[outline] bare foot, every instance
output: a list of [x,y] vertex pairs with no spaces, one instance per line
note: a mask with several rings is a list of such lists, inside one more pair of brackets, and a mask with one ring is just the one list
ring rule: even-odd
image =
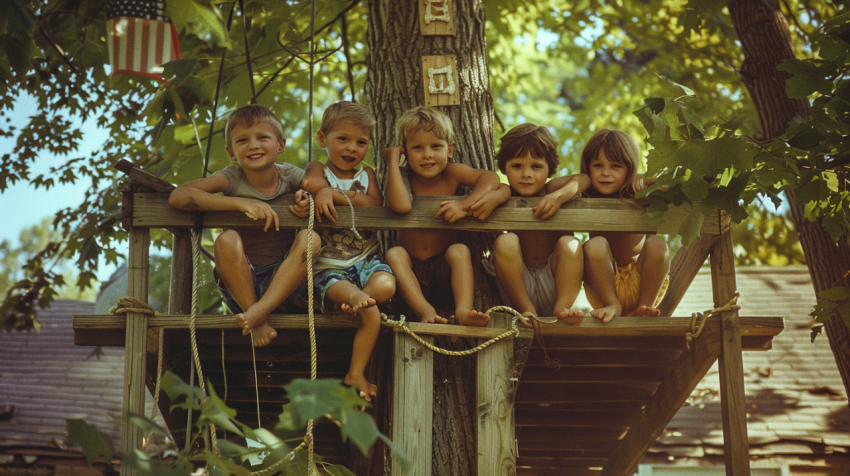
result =
[[263,318],[259,319],[251,313],[250,307],[247,312],[241,313],[235,316],[237,322],[242,328],[243,335],[247,335],[251,334],[253,337],[254,346],[261,347],[268,345],[277,335],[276,330],[269,325],[267,320],[267,316],[263,316]]
[[368,382],[364,376],[351,376],[351,374],[347,374],[344,379],[344,383],[347,385],[354,386],[359,390],[360,396],[368,402],[372,402],[372,397],[376,396],[377,392],[377,387],[374,383]]
[[659,309],[645,305],[641,305],[635,310],[634,315],[644,317],[657,317],[661,314]]
[[464,314],[462,310],[458,310],[456,313],[459,325],[481,327],[485,327],[490,321],[490,316],[475,310],[470,310]]
[[555,313],[555,317],[569,324],[576,324],[581,323],[584,314],[582,310],[576,310],[568,308],[565,308],[560,311]]
[[247,332],[252,335],[253,343],[255,347],[263,347],[269,345],[273,339],[277,338],[277,333],[275,329],[270,326],[266,321],[262,324],[255,327],[251,330]]
[[605,323],[610,322],[614,317],[622,314],[622,306],[618,304],[612,304],[612,305],[597,309],[591,310],[591,315],[601,320]]
[[420,321],[424,323],[444,323],[442,324],[448,323],[448,320],[436,314],[436,311],[432,309],[432,310],[426,312],[420,317]]
[[340,305],[340,310],[345,313],[355,314],[359,311],[366,308],[377,305],[376,299],[370,297],[363,301],[353,304],[344,303]]

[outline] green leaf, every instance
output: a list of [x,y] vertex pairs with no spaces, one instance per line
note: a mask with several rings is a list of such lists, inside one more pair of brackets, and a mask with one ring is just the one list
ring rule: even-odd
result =
[[822,68],[810,61],[795,59],[789,59],[780,64],[777,68],[778,70],[788,72],[794,75],[786,81],[786,93],[789,98],[806,98],[815,92],[819,92],[823,94],[829,94],[833,89],[832,77],[828,76],[829,72],[832,68]]
[[693,207],[690,204],[686,203],[681,205],[671,205],[666,213],[664,213],[664,220],[658,230],[659,234],[678,235],[682,237],[682,245],[686,246],[698,237],[704,218],[702,215],[696,213]]
[[194,68],[198,64],[198,60],[193,58],[186,58],[163,63],[163,78],[177,84],[179,84],[186,80],[193,72]]
[[292,420],[288,423],[294,425],[293,429],[304,426],[308,420],[319,418],[326,414],[333,414],[341,410],[368,405],[363,399],[359,397],[354,389],[342,386],[340,380],[332,379],[311,380],[303,379],[295,379],[289,384],[284,386],[290,402],[283,408],[292,415]]
[[819,298],[828,300],[833,301],[840,301],[850,299],[850,288],[843,286],[838,286],[822,291],[818,293]]
[[194,410],[201,409],[201,402],[204,398],[203,393],[199,387],[191,386],[187,384],[175,374],[167,370],[161,380],[161,388],[168,396],[171,401],[175,402],[178,398],[182,396],[186,397],[186,401],[181,404],[174,404],[171,408],[190,408]]
[[343,412],[340,416],[341,430],[343,440],[350,438],[361,451],[364,456],[368,456],[369,449],[374,443],[378,436],[378,430],[373,419],[369,415],[364,412],[351,409]]
[[177,27],[198,37],[203,41],[212,43],[217,46],[223,46],[229,49],[231,45],[223,18],[219,9],[209,0],[184,0],[166,2],[166,13]]
[[692,97],[696,95],[693,90],[685,86],[680,84],[673,81],[669,78],[660,74],[656,73],[655,75],[669,83],[682,89],[685,95]]
[[103,455],[108,462],[112,456],[112,444],[108,435],[98,430],[96,426],[88,424],[81,419],[66,419],[66,425],[68,438],[68,442],[80,446],[86,459],[87,465],[91,466],[95,459],[99,456]]

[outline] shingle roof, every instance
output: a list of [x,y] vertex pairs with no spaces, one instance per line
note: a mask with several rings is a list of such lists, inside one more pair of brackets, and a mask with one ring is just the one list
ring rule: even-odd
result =
[[[774,339],[772,349],[765,352],[744,352],[743,359],[748,412],[747,423],[751,454],[808,454],[833,451],[848,452],[850,448],[850,411],[846,393],[825,333],[819,336],[812,344],[810,338],[810,329],[813,321],[808,315],[816,300],[812,284],[806,267],[738,267],[736,274],[742,315],[759,316],[784,316],[786,329]],[[716,363],[689,399],[692,405],[683,407],[669,424],[665,433],[650,451],[675,455],[689,452],[688,447],[703,446],[705,453],[717,454],[716,447],[722,452],[723,441],[719,391],[719,375]],[[713,308],[710,271],[703,267],[674,315],[681,316]]]
[[81,418],[94,425],[112,437],[114,443],[118,443],[123,390],[124,348],[100,348],[75,346],[73,342],[72,315],[77,314],[92,314],[94,303],[57,299],[48,309],[39,311],[38,316],[42,331],[0,333],[0,409],[11,403],[17,411],[8,419],[0,418],[0,451],[4,447],[56,447],[50,440],[55,439],[61,441],[65,439],[66,418]]

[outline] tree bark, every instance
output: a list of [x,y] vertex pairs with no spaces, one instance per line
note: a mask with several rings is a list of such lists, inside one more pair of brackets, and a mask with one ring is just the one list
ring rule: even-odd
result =
[[[493,137],[494,115],[490,88],[485,33],[485,15],[482,0],[454,0],[451,5],[456,36],[422,36],[419,29],[418,1],[369,0],[368,70],[364,93],[365,100],[377,119],[373,140],[378,175],[383,183],[385,168],[379,151],[395,145],[395,123],[404,111],[425,103],[421,63],[422,55],[456,55],[461,105],[439,108],[451,118],[456,136],[456,146],[453,161],[482,169],[493,170]],[[475,474],[476,449],[475,432],[475,358],[447,357],[436,353],[434,360],[434,417],[433,474],[448,474],[459,476]],[[494,303],[496,294],[491,280],[481,269],[480,262],[483,251],[488,250],[494,238],[492,234],[462,233],[459,240],[469,245],[476,279],[475,308],[485,310]],[[435,338],[435,345],[460,350],[476,345],[475,341],[451,343],[447,338]],[[378,418],[386,430],[389,423],[387,414]],[[390,235],[384,244],[390,244],[395,240]]]
[[[741,78],[750,93],[759,115],[763,139],[776,138],[783,133],[794,116],[799,115],[808,116],[810,108],[808,101],[788,98],[785,92],[785,83],[790,75],[775,68],[783,61],[794,57],[788,25],[780,10],[778,0],[728,0],[727,3],[734,26],[741,42],[745,58],[741,70]],[[850,269],[850,239],[845,235],[835,244],[821,224],[820,220],[813,222],[806,219],[803,206],[797,202],[794,192],[789,188],[786,192],[816,293],[834,286],[841,281],[845,272]],[[850,395],[850,332],[839,316],[833,316],[824,326],[847,394]]]

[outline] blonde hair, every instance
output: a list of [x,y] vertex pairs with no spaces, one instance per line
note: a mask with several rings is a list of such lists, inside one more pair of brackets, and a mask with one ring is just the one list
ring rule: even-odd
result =
[[[607,159],[612,162],[622,164],[628,168],[624,185],[619,192],[620,198],[633,198],[637,190],[639,155],[638,146],[632,138],[623,132],[615,130],[602,129],[595,133],[587,143],[582,151],[580,169],[582,173],[589,175],[590,162],[598,156],[600,150],[604,150]],[[600,195],[591,187],[585,192],[591,197]]]
[[280,119],[269,109],[264,106],[253,104],[237,108],[229,117],[226,123],[225,130],[225,139],[227,148],[231,148],[231,138],[232,130],[238,125],[246,127],[250,127],[260,123],[267,123],[272,125],[276,132],[278,140],[285,139]]
[[524,156],[529,153],[532,157],[544,159],[549,167],[548,176],[550,177],[557,171],[559,163],[556,141],[550,132],[544,127],[529,123],[525,123],[514,127],[502,137],[499,153],[495,156],[500,172],[505,173],[507,162],[512,159]]
[[454,142],[454,134],[452,124],[450,118],[445,114],[437,109],[425,106],[418,106],[404,112],[398,120],[396,128],[397,140],[398,144],[405,148],[408,135],[416,131],[421,130],[428,132],[433,132],[439,139],[450,143]]
[[320,129],[325,135],[330,134],[338,122],[346,119],[355,125],[371,129],[375,126],[376,120],[368,108],[363,105],[349,101],[339,101],[327,107],[323,113]]

